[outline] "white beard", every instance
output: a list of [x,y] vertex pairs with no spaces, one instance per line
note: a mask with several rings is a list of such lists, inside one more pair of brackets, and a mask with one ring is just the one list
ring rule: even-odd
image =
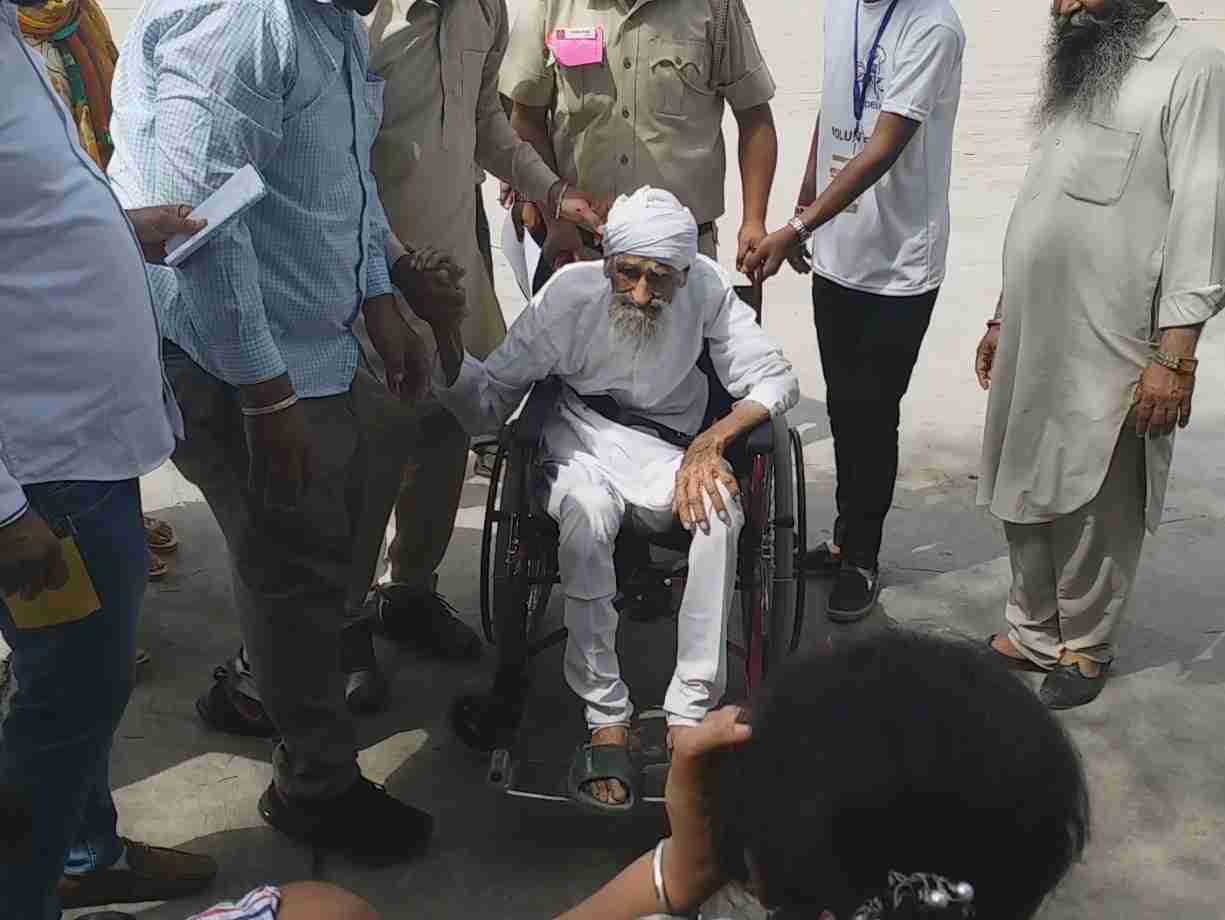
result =
[[661,301],[654,301],[645,308],[637,305],[628,296],[613,293],[609,303],[610,338],[613,343],[630,344],[639,349],[656,341],[666,322],[665,303]]

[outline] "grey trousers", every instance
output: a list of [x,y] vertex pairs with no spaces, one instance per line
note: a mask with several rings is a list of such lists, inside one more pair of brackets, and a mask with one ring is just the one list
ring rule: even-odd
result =
[[354,727],[344,700],[344,683],[339,652],[341,630],[369,586],[381,544],[383,530],[396,496],[406,436],[396,401],[364,370],[358,370],[349,393],[302,401],[316,448],[316,473],[297,510],[270,512],[251,500],[247,490],[248,454],[236,390],[203,370],[175,344],[164,341],[164,365],[183,412],[186,434],[172,458],[181,473],[202,491],[227,541],[234,598],[244,642],[265,708],[283,738],[274,755],[276,785],[289,798],[321,798],[343,793],[359,776]]
[[1126,428],[1119,437],[1105,480],[1097,496],[1084,507],[1050,522],[1026,525],[1005,523],[1013,580],[1005,616],[1011,627],[1009,637],[1017,648],[1040,667],[1053,668],[1066,650],[1104,664],[1114,658],[1116,632],[1130,610],[1135,577],[1145,534],[1145,503],[1146,499],[1144,441]]

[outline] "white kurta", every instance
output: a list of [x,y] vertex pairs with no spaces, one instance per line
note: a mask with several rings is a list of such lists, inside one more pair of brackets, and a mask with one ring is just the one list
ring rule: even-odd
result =
[[533,383],[554,374],[570,388],[544,431],[545,463],[582,462],[597,470],[632,505],[652,510],[670,510],[682,451],[653,435],[614,424],[585,406],[573,394],[614,396],[623,409],[687,434],[698,434],[706,408],[709,383],[696,366],[705,342],[709,342],[712,363],[733,398],[757,401],[776,417],[798,402],[798,383],[789,363],[756,323],[753,311],[737,298],[729,277],[717,264],[701,255],[663,317],[663,326],[653,342],[634,348],[611,333],[608,311],[611,289],[600,262],[581,262],[558,271],[513,325],[504,343],[484,362],[467,355],[459,378],[451,388],[435,387],[438,397],[472,435],[494,433],[516,409]]
[[[986,421],[979,501],[1007,523],[1034,524],[1052,521],[1087,506],[1100,491],[1133,401],[1136,386],[1163,328],[1204,323],[1225,303],[1225,54],[1181,27],[1167,5],[1155,14],[1114,108],[1089,120],[1071,114],[1052,123],[1041,136],[1008,229],[1004,255],[1003,322]],[[1160,523],[1174,442],[1171,437],[1146,440],[1147,524],[1153,530]]]

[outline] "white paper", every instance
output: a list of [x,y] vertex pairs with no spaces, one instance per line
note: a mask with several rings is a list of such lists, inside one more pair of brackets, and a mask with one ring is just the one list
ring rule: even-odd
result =
[[229,223],[266,195],[266,187],[254,165],[248,164],[236,172],[215,192],[211,195],[192,212],[189,217],[208,220],[206,227],[189,237],[177,236],[167,242],[166,264],[173,267],[180,264]]
[[524,229],[522,241],[516,233],[513,217],[508,210],[502,233],[502,246],[503,254],[512,268],[518,284],[525,298],[530,301],[532,297],[532,282],[535,276],[541,255],[541,251],[531,234]]

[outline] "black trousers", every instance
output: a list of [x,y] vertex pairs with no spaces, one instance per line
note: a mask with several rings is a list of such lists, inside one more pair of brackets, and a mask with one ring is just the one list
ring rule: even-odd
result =
[[836,500],[838,513],[833,536],[847,560],[858,567],[874,569],[877,565],[885,519],[892,502],[897,475],[900,404],[906,391],[939,293],[938,289],[915,296],[888,296],[853,290],[813,274],[814,319],[827,389],[827,408],[834,440],[837,478]]

